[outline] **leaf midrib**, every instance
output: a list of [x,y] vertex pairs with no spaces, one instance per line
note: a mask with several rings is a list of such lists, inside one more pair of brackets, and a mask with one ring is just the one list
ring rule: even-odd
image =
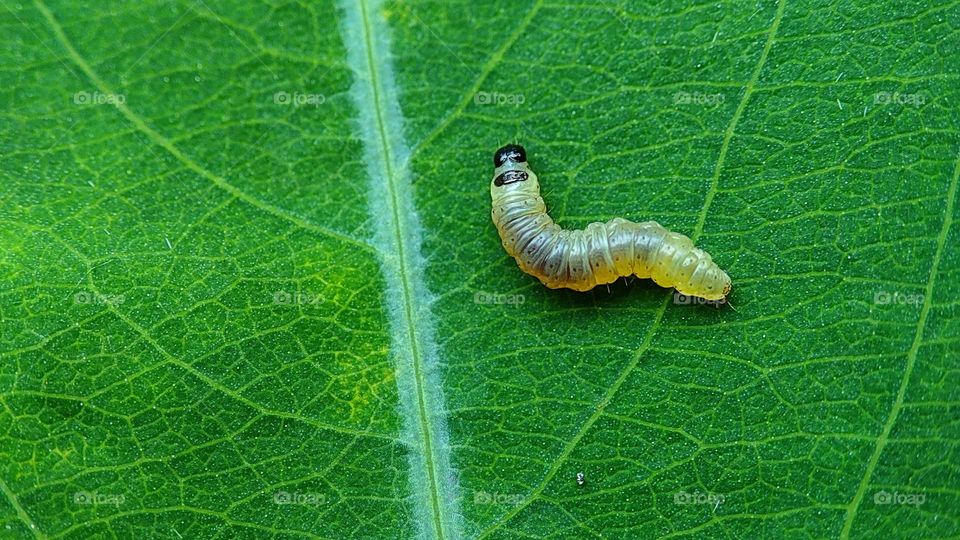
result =
[[382,165],[385,174],[394,240],[397,251],[397,271],[399,272],[403,298],[404,321],[411,355],[414,377],[413,381],[416,393],[418,430],[422,447],[421,454],[424,460],[429,488],[429,503],[433,530],[437,539],[450,538],[441,511],[440,491],[438,483],[437,463],[434,457],[433,429],[426,401],[423,352],[420,347],[420,337],[415,320],[414,282],[408,264],[408,257],[418,247],[407,245],[408,236],[400,211],[401,206],[398,194],[398,180],[393,164],[394,150],[391,144],[391,138],[386,127],[384,98],[381,94],[381,75],[379,71],[380,61],[377,57],[372,39],[373,27],[370,20],[368,0],[359,0],[360,11],[371,94],[373,101],[373,111],[376,118],[376,133],[381,147]]

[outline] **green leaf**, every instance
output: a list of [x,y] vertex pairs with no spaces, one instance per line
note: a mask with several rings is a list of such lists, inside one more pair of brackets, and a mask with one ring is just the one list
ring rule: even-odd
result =
[[[60,0],[2,1],[0,200],[0,536],[15,538],[338,538],[960,537],[960,222],[957,202],[960,156],[960,3],[771,1],[762,3],[500,2],[125,2],[83,5]],[[689,303],[646,280],[626,280],[585,293],[546,289],[505,254],[488,215],[492,152],[507,141],[524,144],[552,216],[568,228],[617,217],[655,221],[691,237],[733,277],[732,307]]]

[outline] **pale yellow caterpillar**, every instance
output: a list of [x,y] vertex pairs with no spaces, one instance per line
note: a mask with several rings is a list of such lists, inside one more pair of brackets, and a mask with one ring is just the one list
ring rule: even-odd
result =
[[634,275],[640,278],[650,278],[661,287],[674,287],[682,294],[712,300],[723,300],[731,289],[731,279],[712,259],[710,255],[695,246],[687,236],[670,231],[653,221],[638,223],[616,218],[604,223],[594,222],[582,230],[564,230],[551,219],[541,196],[537,177],[527,164],[525,150],[520,145],[505,145],[494,154],[495,171],[491,185],[492,218],[507,252],[515,258],[522,271],[536,277],[549,288],[568,288],[579,291],[587,291],[599,284],[612,283],[620,277]]

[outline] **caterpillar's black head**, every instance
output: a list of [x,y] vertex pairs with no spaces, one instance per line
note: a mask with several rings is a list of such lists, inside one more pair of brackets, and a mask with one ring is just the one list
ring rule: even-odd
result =
[[508,144],[497,150],[494,156],[494,163],[495,167],[499,167],[509,160],[516,163],[526,162],[526,155],[525,150],[522,146],[513,144]]

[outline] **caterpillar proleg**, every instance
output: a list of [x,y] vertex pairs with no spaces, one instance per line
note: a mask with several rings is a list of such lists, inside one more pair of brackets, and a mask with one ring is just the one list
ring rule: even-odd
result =
[[509,144],[499,149],[494,155],[494,173],[490,188],[492,199],[492,218],[508,254],[515,258],[521,270],[536,277],[549,288],[568,288],[579,291],[587,291],[597,285],[611,283],[623,276],[635,275],[640,278],[650,278],[661,287],[673,287],[682,294],[712,300],[722,300],[731,290],[731,279],[712,259],[709,254],[694,246],[689,237],[668,230],[654,221],[635,223],[618,217],[605,223],[595,222],[580,230],[564,230],[551,219],[541,196],[537,175],[530,169],[523,146]]

